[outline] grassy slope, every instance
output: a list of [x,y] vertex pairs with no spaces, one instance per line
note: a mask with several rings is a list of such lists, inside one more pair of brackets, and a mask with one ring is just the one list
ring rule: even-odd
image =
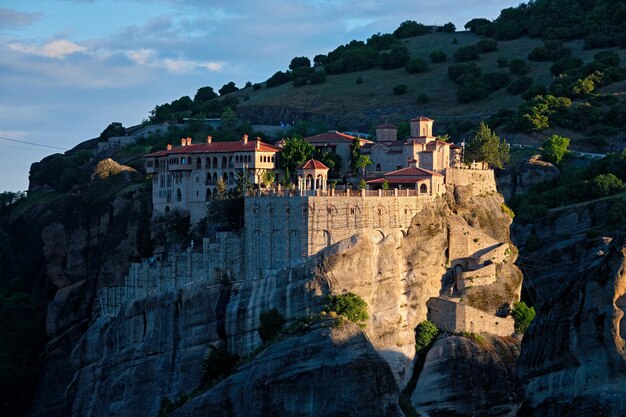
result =
[[[494,92],[486,99],[465,105],[459,104],[456,98],[457,86],[448,79],[447,68],[456,63],[452,61],[453,51],[462,46],[474,44],[483,38],[468,32],[458,32],[453,34],[435,33],[403,40],[403,44],[407,46],[414,57],[420,57],[430,62],[428,56],[434,50],[440,49],[448,54],[448,61],[440,64],[430,64],[427,72],[419,74],[407,74],[404,69],[388,70],[377,69],[329,76],[327,82],[317,85],[308,85],[296,88],[290,83],[269,89],[265,88],[255,92],[250,87],[233,93],[241,99],[241,106],[254,105],[281,105],[323,114],[339,114],[346,118],[368,118],[367,110],[384,108],[384,117],[391,120],[402,119],[402,106],[415,105],[418,94],[425,93],[430,97],[430,102],[419,111],[443,122],[456,119],[483,119],[503,108],[516,109],[522,99],[518,96],[513,96],[504,89]],[[549,69],[553,62],[533,62],[526,59],[530,51],[544,42],[538,39],[523,38],[515,40],[499,42],[497,51],[480,55],[480,60],[474,62],[482,68],[484,72],[503,71],[509,73],[508,68],[499,69],[495,60],[500,57],[525,59],[531,71],[528,75],[538,84],[549,86],[551,78]],[[565,44],[573,50],[573,56],[581,58],[587,64],[599,50],[583,50],[583,41],[574,41]],[[606,87],[606,93],[623,95],[626,88],[625,82]],[[396,97],[391,89],[398,84],[406,84],[409,88],[408,94]],[[626,50],[615,49],[622,57],[622,62],[626,61]],[[364,84],[356,84],[357,77],[362,77]],[[458,44],[451,43],[454,38],[458,39]],[[248,94],[249,100],[242,100]],[[371,120],[376,123],[382,120]]]

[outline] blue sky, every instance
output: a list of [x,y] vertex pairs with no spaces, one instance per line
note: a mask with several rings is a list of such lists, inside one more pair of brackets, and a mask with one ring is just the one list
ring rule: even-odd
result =
[[[277,70],[286,68],[292,57],[325,53],[353,39],[365,39],[375,32],[391,32],[403,21],[409,19],[428,24],[452,22],[460,29],[472,17],[496,18],[502,8],[518,5],[519,1],[497,0],[440,0],[436,2],[421,0],[356,1],[338,0],[231,0],[227,2],[206,0],[5,0],[0,3],[0,137],[26,141],[69,149],[83,140],[95,137],[113,120],[128,126],[140,123],[154,106],[186,95],[193,96],[199,87],[209,85],[217,89],[230,80],[241,86],[247,81],[263,81]],[[30,164],[54,152],[50,149],[0,140],[0,190],[26,190]]]

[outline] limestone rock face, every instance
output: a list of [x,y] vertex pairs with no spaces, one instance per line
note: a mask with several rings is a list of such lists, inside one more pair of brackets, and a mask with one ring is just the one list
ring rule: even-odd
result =
[[626,407],[626,356],[625,352],[626,324],[624,317],[626,309],[626,252],[623,239],[612,243],[604,255],[600,254],[569,280],[556,295],[544,303],[523,339],[521,356],[518,365],[518,374],[526,385],[526,400],[520,415],[529,416],[622,416]]
[[336,417],[342,416],[377,417],[399,417],[403,415],[397,404],[398,390],[389,366],[376,352],[360,329],[352,323],[346,323],[334,328],[328,321],[313,326],[312,330],[306,334],[294,336],[273,344],[233,375],[209,391],[194,399],[173,413],[171,417],[198,417],[202,416],[223,417],[262,417],[285,416]]
[[526,192],[535,185],[556,180],[560,175],[559,169],[551,163],[541,160],[539,155],[533,155],[533,156],[508,169],[498,179],[498,184],[503,195],[507,200],[516,195],[521,194]]
[[516,381],[515,364],[519,354],[519,340],[514,338],[500,338],[493,336],[484,335],[481,344],[469,338],[460,336],[451,336],[438,339],[428,353],[422,370],[411,398],[411,402],[418,413],[423,413],[432,417],[477,416],[508,416],[517,410],[523,394],[520,384]]

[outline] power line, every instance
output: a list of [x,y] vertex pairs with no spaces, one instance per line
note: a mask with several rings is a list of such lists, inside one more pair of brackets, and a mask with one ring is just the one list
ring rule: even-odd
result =
[[0,136],[0,140],[4,140],[6,141],[20,143],[25,144],[42,147],[60,150],[66,151],[69,149],[64,148],[47,145],[31,142],[14,139],[3,137]]

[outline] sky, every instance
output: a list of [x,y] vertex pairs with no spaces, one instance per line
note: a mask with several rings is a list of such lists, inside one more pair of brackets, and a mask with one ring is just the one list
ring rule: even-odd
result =
[[0,5],[0,192],[27,190],[29,165],[48,155],[68,149],[85,140],[96,137],[114,120],[128,127],[140,123],[155,106],[187,95],[193,98],[198,88],[211,85],[216,91],[225,83],[233,80],[240,88],[247,81],[262,82],[278,70],[284,70],[294,56],[309,56],[325,53],[353,39],[365,40],[374,33],[392,32],[404,20],[413,20],[426,24],[441,24],[451,21],[461,30],[466,22],[475,17],[496,18],[501,9],[517,5],[520,1],[500,0],[359,0],[232,0],[228,1],[198,0],[1,0]]

